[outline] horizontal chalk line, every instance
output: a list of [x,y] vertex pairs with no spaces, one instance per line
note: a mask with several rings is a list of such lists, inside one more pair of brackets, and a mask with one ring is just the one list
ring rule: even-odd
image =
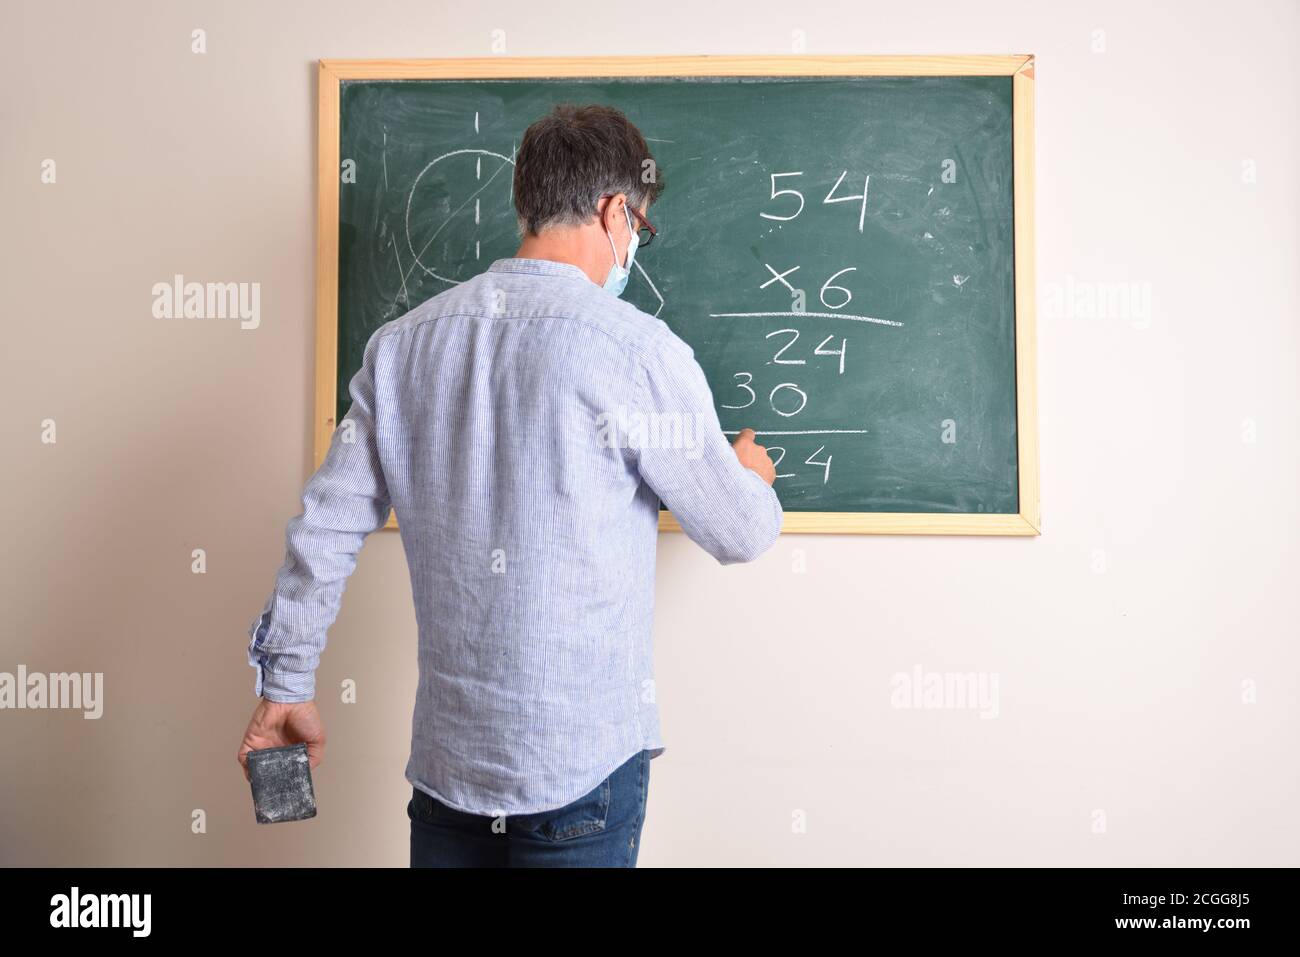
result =
[[[870,430],[848,430],[825,429],[819,430],[778,431],[768,430],[755,430],[756,435],[806,435],[829,434],[867,434]],[[739,430],[723,430],[723,434],[732,435],[739,434]]]
[[867,316],[836,313],[816,312],[803,312],[786,311],[782,312],[741,312],[708,314],[712,318],[739,317],[784,317],[821,318],[840,319],[900,327],[904,324],[899,321],[888,320]]

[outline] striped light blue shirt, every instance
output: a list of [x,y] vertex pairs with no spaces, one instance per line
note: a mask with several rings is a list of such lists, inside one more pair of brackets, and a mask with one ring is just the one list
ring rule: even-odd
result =
[[590,791],[636,751],[664,752],[653,679],[652,624],[657,523],[661,499],[691,538],[723,564],[753,560],[775,542],[783,517],[777,496],[758,474],[741,466],[720,427],[708,385],[691,349],[662,322],[600,288],[573,264],[512,257],[432,298],[374,332],[350,386],[351,406],[302,496],[303,512],[287,524],[286,555],[268,602],[249,630],[248,662],[257,670],[255,692],[274,702],[300,702],[314,698],[314,673],[362,541],[395,511],[411,577],[418,628],[419,676],[406,778],[413,785],[457,810],[484,815],[532,814],[566,805]]

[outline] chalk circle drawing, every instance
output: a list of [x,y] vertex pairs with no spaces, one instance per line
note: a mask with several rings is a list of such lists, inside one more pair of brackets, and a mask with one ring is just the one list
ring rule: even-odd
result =
[[[447,284],[459,284],[482,271],[481,262],[512,256],[518,240],[512,193],[514,159],[490,150],[467,148],[447,152],[430,161],[417,175],[408,194],[405,216],[405,235],[413,267]],[[664,305],[664,299],[641,263],[634,260],[633,265],[657,301],[656,317]],[[454,230],[447,229],[460,216],[465,222]],[[453,208],[456,196],[467,194],[466,198]],[[493,162],[497,165],[490,173],[483,168]],[[417,248],[416,241],[427,232],[428,236]],[[502,182],[499,174],[511,170]]]
[[[517,241],[510,192],[514,163],[510,157],[484,149],[459,149],[442,154],[427,164],[415,178],[408,196],[405,217],[406,240],[415,266],[431,277],[450,284],[459,284],[482,270],[477,266],[486,238],[490,259],[508,256],[508,251],[496,256],[490,252]],[[496,162],[496,168],[485,176],[484,159]],[[447,228],[463,214],[466,222],[449,232]],[[428,236],[417,249],[415,236],[428,230]],[[484,203],[484,195],[495,182],[499,188],[488,194],[489,202]],[[508,168],[512,173],[499,183],[500,174]],[[466,198],[453,208],[457,196],[465,194]],[[440,237],[444,237],[436,248],[429,250]],[[459,269],[464,275],[451,275]]]

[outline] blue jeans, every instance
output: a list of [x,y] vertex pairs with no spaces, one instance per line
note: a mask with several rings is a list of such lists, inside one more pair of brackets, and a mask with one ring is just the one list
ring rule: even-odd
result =
[[[593,790],[564,807],[538,813],[497,818],[460,812],[414,787],[406,810],[411,823],[410,858],[411,867],[635,867],[647,800],[650,756],[644,749],[627,760]],[[504,828],[493,829],[493,822],[504,820]]]

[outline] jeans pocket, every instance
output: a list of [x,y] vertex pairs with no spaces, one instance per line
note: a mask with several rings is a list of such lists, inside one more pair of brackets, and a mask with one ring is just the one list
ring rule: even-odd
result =
[[411,798],[407,806],[407,814],[411,820],[427,824],[441,819],[445,820],[448,815],[454,812],[444,804],[417,788],[413,788]]
[[611,797],[610,781],[607,777],[603,782],[590,792],[573,802],[555,810],[521,817],[516,823],[526,829],[534,832],[546,841],[557,843],[602,830],[606,827]]

